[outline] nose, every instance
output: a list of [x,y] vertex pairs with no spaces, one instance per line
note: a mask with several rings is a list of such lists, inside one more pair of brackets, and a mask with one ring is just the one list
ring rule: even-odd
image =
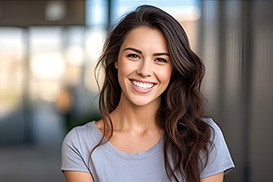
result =
[[152,68],[151,61],[145,60],[143,60],[140,64],[136,72],[143,77],[150,77],[152,74]]

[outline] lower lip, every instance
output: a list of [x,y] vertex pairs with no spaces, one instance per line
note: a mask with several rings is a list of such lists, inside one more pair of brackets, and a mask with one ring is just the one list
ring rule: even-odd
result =
[[132,83],[131,83],[133,90],[138,93],[144,94],[152,91],[155,85],[154,84],[151,88],[147,89],[144,89],[135,85]]

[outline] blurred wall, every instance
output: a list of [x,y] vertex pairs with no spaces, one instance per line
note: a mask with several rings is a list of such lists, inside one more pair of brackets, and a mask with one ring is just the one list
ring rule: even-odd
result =
[[267,182],[272,181],[273,175],[273,131],[273,63],[272,59],[273,55],[272,46],[273,48],[273,5],[272,1],[203,1],[202,12],[202,25],[200,29],[200,36],[202,43],[200,50],[207,69],[203,86],[205,95],[208,100],[207,105],[207,113],[213,115],[221,127],[229,145],[236,167],[227,177],[227,181],[246,182]]

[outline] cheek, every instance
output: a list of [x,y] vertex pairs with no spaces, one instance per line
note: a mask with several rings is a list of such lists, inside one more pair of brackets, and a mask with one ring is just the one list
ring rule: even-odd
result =
[[159,79],[162,81],[160,82],[168,83],[169,83],[169,82],[171,78],[172,73],[172,69],[170,68],[171,69],[162,70],[156,73],[159,73],[157,74]]
[[118,64],[118,71],[120,76],[124,76],[125,77],[131,74],[136,69],[136,65],[131,64],[127,61],[125,60],[121,60]]

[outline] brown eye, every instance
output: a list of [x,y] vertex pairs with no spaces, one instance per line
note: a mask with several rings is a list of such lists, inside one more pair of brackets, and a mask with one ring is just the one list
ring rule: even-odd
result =
[[155,61],[159,63],[166,63],[169,62],[165,59],[161,58],[156,58],[156,60]]
[[136,54],[128,54],[127,57],[132,58],[138,58],[140,57]]

